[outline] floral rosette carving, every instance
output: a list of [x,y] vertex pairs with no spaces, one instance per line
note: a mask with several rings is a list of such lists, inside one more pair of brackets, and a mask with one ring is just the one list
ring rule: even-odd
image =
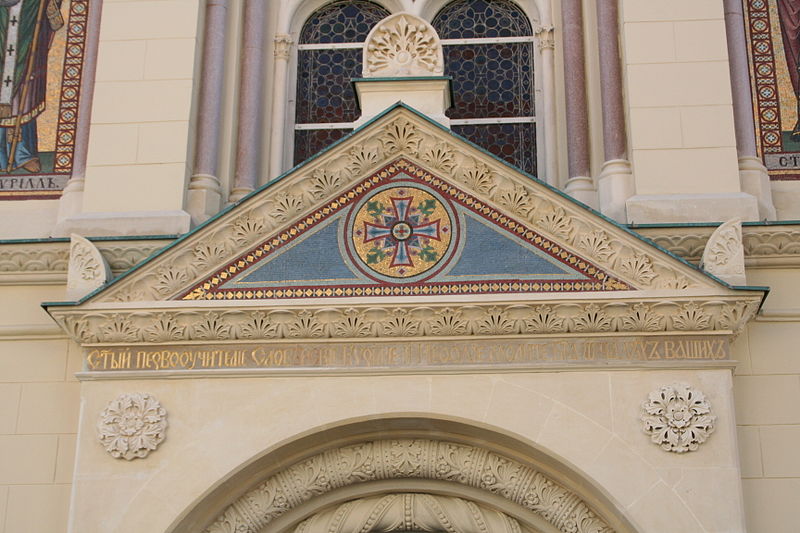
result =
[[150,452],[155,450],[165,438],[167,423],[165,410],[154,396],[146,393],[131,393],[121,395],[110,402],[101,414],[98,423],[98,432],[99,438],[104,447],[113,457],[129,460],[146,457]]
[[697,450],[700,445],[705,442],[713,431],[716,418],[711,412],[711,406],[702,393],[684,384],[675,384],[670,386],[666,386],[650,393],[648,401],[643,404],[644,413],[641,418],[644,424],[644,432],[650,435],[651,441],[667,451],[681,453]]

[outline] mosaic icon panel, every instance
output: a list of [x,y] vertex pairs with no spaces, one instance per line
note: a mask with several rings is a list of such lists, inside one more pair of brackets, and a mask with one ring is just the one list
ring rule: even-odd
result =
[[0,200],[41,199],[58,198],[69,179],[74,166],[74,153],[90,4],[90,0],[22,0],[17,2],[0,2],[0,49],[4,50],[4,60],[0,64],[0,136]]
[[401,158],[334,198],[244,253],[177,298],[187,300],[243,300],[380,296],[415,296],[575,292],[633,290],[629,285],[590,262],[448,182]]

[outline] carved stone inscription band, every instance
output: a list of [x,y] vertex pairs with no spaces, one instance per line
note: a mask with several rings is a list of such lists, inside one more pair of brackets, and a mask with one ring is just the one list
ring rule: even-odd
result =
[[719,336],[695,336],[690,338],[654,337],[627,337],[580,339],[499,340],[488,342],[475,341],[463,342],[458,341],[348,344],[336,343],[208,345],[187,347],[165,346],[90,348],[86,351],[85,370],[96,372],[121,371],[190,371],[228,369],[374,369],[477,367],[488,365],[514,367],[554,367],[590,365],[621,366],[650,363],[691,362],[715,362],[729,359],[729,340]]

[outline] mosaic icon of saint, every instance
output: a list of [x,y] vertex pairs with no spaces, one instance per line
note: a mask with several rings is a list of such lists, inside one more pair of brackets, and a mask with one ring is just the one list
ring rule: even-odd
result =
[[783,46],[790,78],[793,88],[795,97],[797,101],[798,119],[791,133],[791,140],[800,142],[800,3],[796,0],[777,0],[777,4],[781,30]]
[[1,73],[0,78],[0,173],[8,173],[21,168],[31,173],[41,172],[41,162],[39,156],[36,118],[45,110],[48,55],[56,32],[65,25],[61,12],[62,0],[0,0],[0,48],[3,52],[3,58],[0,62]]

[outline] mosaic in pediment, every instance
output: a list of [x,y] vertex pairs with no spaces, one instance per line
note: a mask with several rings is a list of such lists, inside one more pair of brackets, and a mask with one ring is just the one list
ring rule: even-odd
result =
[[264,242],[248,250],[178,297],[185,300],[235,300],[372,296],[576,292],[632,290],[631,286],[594,264],[467,192],[404,159],[400,159],[385,167]]

